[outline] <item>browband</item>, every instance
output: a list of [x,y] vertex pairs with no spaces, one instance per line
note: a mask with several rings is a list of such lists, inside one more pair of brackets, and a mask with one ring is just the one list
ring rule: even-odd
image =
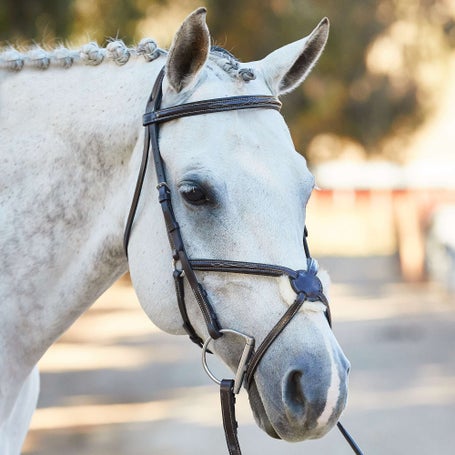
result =
[[217,98],[193,102],[160,109],[155,111],[145,113],[143,116],[143,125],[146,126],[155,123],[162,123],[183,117],[214,113],[235,110],[239,110],[256,108],[281,110],[282,103],[276,97],[264,95],[249,95],[245,96],[237,96],[222,98]]

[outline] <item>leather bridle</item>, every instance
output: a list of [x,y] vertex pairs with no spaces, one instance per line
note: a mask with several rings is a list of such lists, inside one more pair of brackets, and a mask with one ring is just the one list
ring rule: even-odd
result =
[[[161,109],[162,87],[165,72],[164,67],[159,73],[148,101],[143,119],[145,129],[143,154],[135,190],[124,233],[124,249],[128,257],[128,244],[142,189],[151,149],[157,181],[158,199],[161,206],[174,262],[173,275],[178,305],[183,322],[183,327],[192,341],[203,348],[203,364],[210,377],[220,385],[220,392],[224,426],[228,448],[230,455],[241,455],[237,434],[237,423],[235,419],[235,394],[239,393],[243,381],[248,389],[253,381],[255,371],[268,349],[301,308],[305,301],[320,302],[325,306],[325,315],[331,328],[330,308],[317,274],[318,268],[317,262],[311,258],[307,242],[307,229],[304,230],[303,243],[307,261],[307,269],[298,271],[283,266],[259,263],[213,259],[190,259],[187,254],[179,226],[173,211],[170,188],[166,176],[164,164],[159,147],[159,127],[161,123],[184,117],[235,110],[250,109],[269,109],[280,110],[282,104],[276,97],[265,95],[255,95],[239,96],[211,99],[178,105]],[[197,277],[195,271],[246,274],[274,277],[287,276],[297,296],[295,300],[268,334],[256,350],[254,350],[254,338],[231,329],[225,329],[221,327],[207,293]],[[221,337],[225,333],[232,333],[245,339],[245,347],[238,368],[235,380],[217,380],[209,370],[205,358],[210,342]],[[204,342],[196,332],[189,318],[185,302],[184,285],[185,277],[194,295],[207,327],[209,338]],[[363,453],[342,425],[338,422],[338,427],[357,455]]]

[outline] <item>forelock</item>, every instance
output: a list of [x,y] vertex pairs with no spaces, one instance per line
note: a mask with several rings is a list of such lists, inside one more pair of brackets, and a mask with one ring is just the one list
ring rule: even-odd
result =
[[235,56],[225,49],[221,47],[217,46],[213,46],[210,53],[209,58],[212,62],[216,64],[224,71],[232,77],[241,79],[246,82],[256,79],[256,74],[252,68],[243,67],[240,62]]

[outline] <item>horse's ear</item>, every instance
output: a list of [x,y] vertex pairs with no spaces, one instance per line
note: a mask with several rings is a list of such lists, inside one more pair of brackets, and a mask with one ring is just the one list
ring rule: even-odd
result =
[[286,93],[294,89],[303,82],[319,58],[325,46],[328,37],[329,29],[329,20],[325,17],[309,36],[280,48],[270,54],[259,62],[263,73],[266,80],[275,95]]
[[207,60],[210,49],[210,34],[205,19],[207,10],[204,8],[199,8],[187,17],[175,35],[168,57],[166,65],[166,73],[170,86],[177,92],[179,92],[190,84],[195,79]]

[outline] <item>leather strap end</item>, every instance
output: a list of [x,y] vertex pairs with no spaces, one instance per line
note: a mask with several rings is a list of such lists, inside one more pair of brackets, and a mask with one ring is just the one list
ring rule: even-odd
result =
[[234,380],[230,379],[222,379],[220,385],[220,394],[223,423],[228,450],[230,455],[241,455],[241,451],[237,435],[238,424],[235,417],[235,403],[234,384]]

